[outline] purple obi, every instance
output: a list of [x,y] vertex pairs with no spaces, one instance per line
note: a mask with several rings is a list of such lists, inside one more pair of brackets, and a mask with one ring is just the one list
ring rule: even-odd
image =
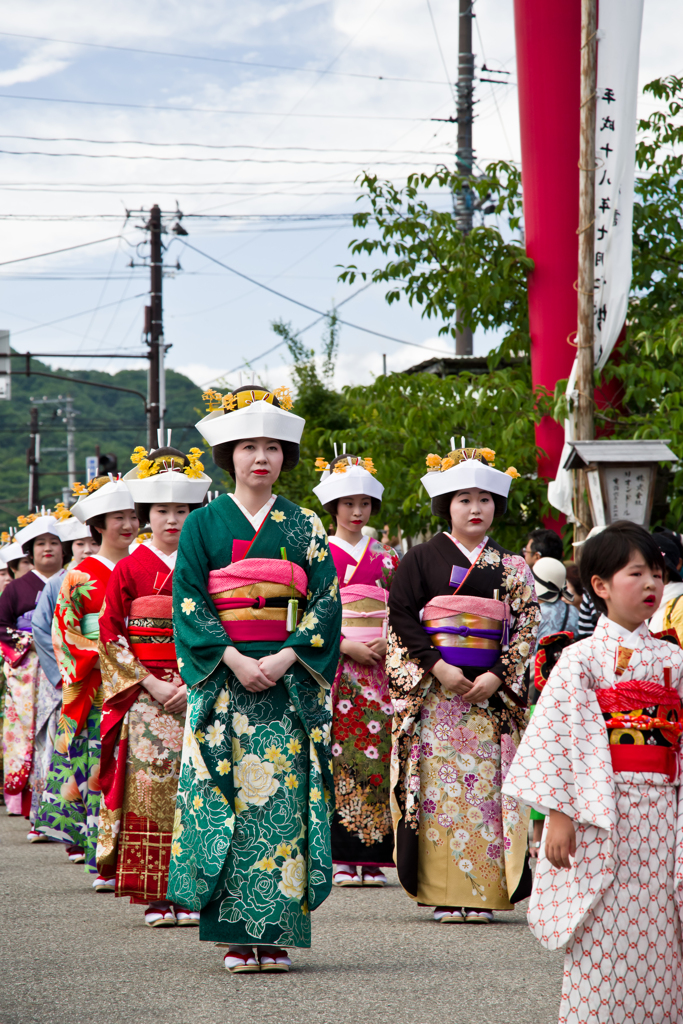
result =
[[439,649],[441,656],[446,663],[462,668],[469,667],[485,670],[492,667],[499,658],[503,647],[508,644],[510,621],[509,607],[505,602],[470,596],[447,595],[434,598],[424,607],[422,625],[432,644]]
[[16,629],[21,631],[32,632],[32,620],[35,610],[36,609],[31,609],[18,617],[16,623]]

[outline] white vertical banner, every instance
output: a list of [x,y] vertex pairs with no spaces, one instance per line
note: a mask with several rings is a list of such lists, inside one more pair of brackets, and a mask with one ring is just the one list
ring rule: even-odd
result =
[[595,296],[594,329],[595,366],[600,369],[607,362],[626,318],[632,273],[632,236],[635,160],[635,143],[640,41],[644,0],[598,0],[597,68],[595,214]]

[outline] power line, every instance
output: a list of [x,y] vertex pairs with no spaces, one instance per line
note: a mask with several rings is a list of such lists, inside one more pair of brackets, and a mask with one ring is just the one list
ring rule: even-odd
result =
[[450,79],[447,66],[435,20],[431,5],[430,0],[426,0],[428,10],[434,34],[441,60],[446,76],[447,82],[443,84],[448,84],[454,102],[456,99],[455,87]]
[[120,239],[120,235],[106,237],[105,238],[61,248],[56,250],[10,260],[0,261],[0,266],[4,266],[49,256],[102,243],[113,240]]
[[[188,243],[184,238],[177,239],[186,247],[234,274],[267,291],[286,301],[293,303],[316,314],[322,319],[330,315],[309,305],[284,294],[231,267]],[[436,352],[440,355],[444,355],[443,350],[437,350],[418,343],[411,342],[381,333],[338,318],[337,322],[343,325],[381,338],[427,351]]]
[[[0,93],[0,99],[15,100],[61,104],[70,104],[122,109],[132,109],[179,112],[191,114],[200,113],[237,115],[241,116],[282,118],[287,112],[280,112],[223,108],[207,108],[183,106],[132,103],[57,97],[45,97]],[[287,116],[310,119],[368,121],[406,121],[420,123],[428,122],[431,118],[394,115],[366,115],[355,112],[347,114],[326,113],[293,113]]]
[[48,42],[56,42],[69,45],[165,57],[258,68],[300,72],[322,75],[328,74],[338,76],[373,80],[419,84],[442,85],[450,83],[440,81],[361,73],[333,71],[329,68],[321,69],[257,62],[190,54],[88,42],[6,32],[0,32],[0,36],[29,39]]
[[[228,376],[233,373],[260,360],[283,346],[286,342],[281,340],[269,349],[252,358],[248,363],[243,363],[213,378],[201,386],[204,388],[215,381]],[[374,282],[370,281],[365,284],[337,304],[336,309],[347,303],[372,286]],[[327,318],[328,314],[320,316],[305,327],[295,333],[299,336],[312,328],[322,320]]]
[[117,306],[124,302],[127,302],[148,296],[145,292],[109,303],[104,305],[73,314],[48,322],[38,324],[12,332],[12,337],[32,331],[56,325],[72,319],[78,318],[112,306]]
[[374,153],[379,152],[404,153],[414,155],[450,155],[449,151],[412,150],[400,148],[396,150],[386,149],[366,149],[362,147],[353,148],[298,146],[283,145],[279,146],[270,146],[255,144],[225,144],[192,142],[188,141],[176,142],[125,139],[109,140],[62,136],[39,136],[7,134],[0,134],[0,138],[39,142],[69,142],[98,145],[129,145],[170,148],[178,147],[224,150],[252,150],[274,152],[293,151],[327,153],[339,152],[346,153]]
[[[298,160],[282,157],[271,160],[266,160],[256,157],[237,157],[203,156],[140,154],[70,152],[52,152],[29,150],[18,150],[0,149],[1,155],[32,156],[55,158],[80,158],[98,160],[113,160],[174,162],[216,162],[224,164],[239,164],[254,163],[263,166],[276,166],[283,164],[306,166],[313,164],[328,166],[349,166],[358,167],[363,161],[342,159],[324,160],[313,158]],[[395,160],[375,159],[367,162],[384,166],[414,166],[415,160]]]

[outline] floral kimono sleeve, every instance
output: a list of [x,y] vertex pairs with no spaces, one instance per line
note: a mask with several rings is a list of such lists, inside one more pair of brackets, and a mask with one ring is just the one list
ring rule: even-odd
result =
[[[204,682],[219,667],[225,648],[232,645],[207,591],[210,566],[210,560],[198,516],[190,515],[184,525],[181,535],[173,579],[173,612],[174,634],[179,672],[187,686],[196,686]],[[226,551],[230,552],[231,537],[226,536]],[[231,560],[228,552],[225,559],[226,564]]]
[[99,656],[98,640],[84,635],[81,628],[83,618],[96,604],[96,596],[100,586],[100,581],[77,568],[67,571],[57,598],[52,630],[53,642],[58,667],[64,683],[62,722],[68,734],[77,735],[83,726],[91,705],[93,695],[100,685]]
[[126,560],[122,560],[114,569],[108,583],[100,620],[100,635],[99,644],[102,679],[106,700],[110,702],[119,695],[138,687],[142,679],[149,675],[149,671],[135,656],[130,648],[127,625],[127,620],[132,602],[136,595],[130,569]]
[[342,614],[337,574],[323,525],[316,514],[306,509],[300,509],[301,515],[290,517],[291,521],[286,530],[284,521],[280,521],[279,525],[289,542],[294,541],[303,557],[298,559],[308,575],[308,587],[306,611],[296,631],[291,634],[283,646],[293,648],[299,661],[320,685],[327,687],[332,684],[338,664]]
[[505,569],[504,584],[513,619],[508,646],[491,670],[501,678],[501,695],[508,705],[526,706],[528,675],[526,671],[535,648],[540,614],[531,571],[521,556],[503,555],[503,564]]

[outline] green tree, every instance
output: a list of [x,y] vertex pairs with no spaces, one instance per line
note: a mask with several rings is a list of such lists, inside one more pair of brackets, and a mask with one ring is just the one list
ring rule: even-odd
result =
[[[536,477],[536,451],[533,426],[550,408],[550,396],[540,394],[536,405],[530,405],[527,367],[519,366],[479,376],[467,374],[442,379],[431,374],[381,376],[371,386],[345,388],[350,424],[341,437],[354,454],[372,457],[385,490],[382,509],[372,522],[378,529],[388,522],[394,531],[399,524],[407,537],[438,528],[440,521],[431,515],[430,502],[419,481],[426,471],[426,456],[431,453],[447,455],[453,437],[458,448],[464,434],[467,444],[493,448],[497,452],[496,468],[504,470],[513,465],[522,476],[512,483],[508,513],[496,523],[495,537],[511,550],[519,550],[529,523],[535,526],[547,505],[545,483]],[[329,453],[334,436],[332,431],[320,435],[325,452]]]
[[[15,374],[12,379],[12,400],[0,402],[0,442],[2,449],[0,508],[0,528],[16,525],[16,516],[27,511],[28,477],[26,455],[29,439],[30,398],[72,396],[76,413],[76,477],[82,481],[85,476],[85,457],[95,455],[95,446],[99,445],[102,453],[115,453],[119,470],[124,474],[131,468],[130,455],[135,446],[147,443],[145,404],[139,396],[42,376],[25,377]],[[46,403],[38,408],[41,438],[40,489],[41,502],[50,507],[62,497],[62,489],[67,483],[65,451],[47,451],[48,448],[63,448],[66,443],[65,424],[57,410],[60,406]],[[194,425],[203,414],[202,391],[188,377],[171,370],[166,371],[167,426],[173,429],[173,443],[183,450],[202,443]],[[145,370],[124,370],[115,374],[82,370],[74,372],[59,370],[60,374],[72,378],[123,387],[145,394],[147,389],[147,376]],[[203,461],[216,486],[222,482],[222,475],[213,464],[208,451]],[[31,359],[31,370],[50,374],[51,368],[38,360]],[[15,369],[25,364],[13,359]]]
[[[519,234],[522,210],[521,177],[517,167],[504,161],[489,164],[480,177],[466,178],[444,167],[431,174],[410,174],[403,190],[366,172],[362,177],[363,197],[370,202],[371,211],[354,214],[354,226],[366,229],[372,221],[379,235],[354,240],[349,244],[352,254],[390,256],[388,263],[369,272],[373,282],[392,284],[385,297],[389,305],[405,295],[411,305],[421,307],[423,317],[443,320],[439,333],[455,337],[458,327],[504,329],[504,338],[492,358],[492,365],[504,357],[529,351],[528,326],[527,277],[533,266]],[[468,190],[476,207],[484,206],[507,220],[507,238],[498,226],[480,223],[468,235],[459,230],[454,211],[435,209],[426,198],[418,198],[418,191],[455,195],[461,190]],[[351,283],[359,276],[365,280],[369,274],[352,263],[341,272],[340,280]]]

